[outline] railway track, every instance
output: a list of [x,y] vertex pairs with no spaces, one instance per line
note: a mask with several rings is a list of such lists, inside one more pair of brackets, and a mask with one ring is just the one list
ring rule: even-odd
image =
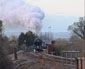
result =
[[[15,63],[18,63],[16,64],[17,69],[25,69],[25,68],[20,68],[20,67],[23,67],[24,65],[26,66],[27,65],[29,67],[33,68],[34,66],[37,66],[40,65],[40,58],[39,57],[42,55],[45,63],[45,68],[46,66],[49,66],[47,69],[49,68],[51,65],[52,64],[53,67],[55,67],[54,69],[56,69],[56,67],[60,67],[60,68],[57,69],[62,69],[63,68],[63,69],[66,69],[66,66],[68,66],[68,67],[74,67],[72,69],[76,69],[76,62],[75,59],[67,59],[63,57],[60,57],[60,56],[54,56],[54,55],[50,55],[42,52],[42,53],[35,53],[35,52],[22,52],[22,53],[20,53],[20,57],[19,60],[16,62]],[[31,60],[30,62],[29,60]],[[72,64],[71,61],[72,61]],[[21,57],[21,56],[23,56]],[[66,60],[68,60],[66,61]],[[57,66],[55,67],[55,66]],[[63,67],[61,68],[61,67]],[[19,54],[18,55],[19,55]],[[30,68],[29,68],[30,69]],[[50,69],[51,69],[51,68]]]
[[44,53],[37,53],[31,52],[31,55],[35,57],[39,57],[41,54],[43,57],[43,58],[48,60],[56,62],[60,62],[66,60],[68,60],[70,63],[70,61],[75,62],[75,59],[73,58],[67,58],[67,59],[64,57],[56,56]]
[[74,69],[76,69],[76,61],[73,57],[73,59],[69,58],[67,59],[64,57],[56,56],[44,53],[37,53],[31,52],[31,53],[33,56],[38,58],[38,57],[42,55],[44,60],[47,61],[58,63],[60,64],[60,66],[66,67]]

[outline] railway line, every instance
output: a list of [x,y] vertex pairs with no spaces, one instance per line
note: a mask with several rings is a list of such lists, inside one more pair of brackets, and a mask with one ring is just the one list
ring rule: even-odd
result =
[[[67,59],[63,57],[57,56],[52,55],[48,54],[42,52],[42,53],[28,52],[21,52],[23,53],[19,53],[18,56],[19,57],[17,61],[16,63],[15,61],[17,69],[25,69],[26,68],[27,69],[31,69],[35,67],[37,68],[35,69],[38,69],[40,67],[45,67],[42,69],[57,69],[55,68],[62,69],[70,69],[68,68],[76,69],[76,60],[74,59]],[[39,56],[40,58],[41,54],[43,56],[44,64],[41,64]],[[39,67],[36,66],[40,65],[39,66]],[[72,64],[71,62],[72,60]],[[25,61],[24,62],[24,60],[25,60]],[[19,64],[19,62],[20,62],[20,63]],[[23,67],[24,67],[25,68],[23,68]]]
[[72,67],[76,67],[76,62],[75,58],[71,59],[73,58],[68,58],[57,56],[52,55],[44,53],[34,53],[32,52],[31,54],[37,57],[40,57],[38,56],[42,55],[44,60],[49,61],[56,62],[62,64],[65,68],[65,66]]

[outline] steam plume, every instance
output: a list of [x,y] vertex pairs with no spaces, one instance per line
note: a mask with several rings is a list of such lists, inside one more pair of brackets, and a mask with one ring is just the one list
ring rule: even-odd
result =
[[14,28],[19,29],[25,28],[32,29],[33,29],[37,32],[39,32],[41,28],[42,20],[44,18],[44,14],[42,10],[41,12],[41,9],[39,7],[31,5],[26,3],[22,0],[0,0],[0,20],[1,18],[4,22],[4,26],[7,30],[8,28],[11,29],[16,29]]

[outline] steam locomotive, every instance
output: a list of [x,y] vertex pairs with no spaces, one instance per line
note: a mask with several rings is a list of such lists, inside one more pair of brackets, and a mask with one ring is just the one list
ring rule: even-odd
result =
[[42,45],[42,40],[38,38],[37,37],[34,41],[34,50],[37,52],[43,52]]

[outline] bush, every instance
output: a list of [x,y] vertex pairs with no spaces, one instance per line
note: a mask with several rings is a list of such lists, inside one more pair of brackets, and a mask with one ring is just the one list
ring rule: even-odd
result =
[[1,35],[0,38],[0,69],[13,69],[13,64],[11,60],[10,61],[7,55],[7,48],[5,48],[6,46],[6,44],[4,39]]
[[54,48],[55,54],[55,55],[60,56],[62,55],[62,51],[65,50],[66,50],[66,44],[62,43],[57,43],[59,44],[56,44]]

